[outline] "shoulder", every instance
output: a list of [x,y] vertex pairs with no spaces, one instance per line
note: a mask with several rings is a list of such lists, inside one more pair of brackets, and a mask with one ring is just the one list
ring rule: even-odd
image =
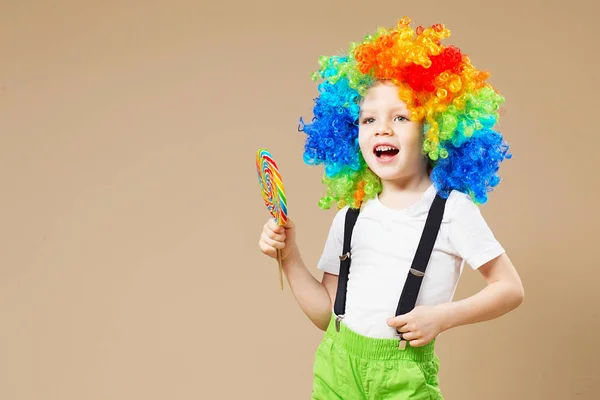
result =
[[[448,198],[448,216],[450,224],[450,236],[467,236],[474,240],[478,240],[492,235],[490,228],[478,204],[477,205],[470,195],[454,190]],[[479,236],[479,239],[474,239],[475,236]]]
[[334,215],[331,224],[331,230],[338,232],[344,231],[343,230],[346,216],[349,209],[349,207],[347,206],[337,210]]
[[480,210],[479,207],[468,194],[455,190],[453,190],[448,197],[447,202],[446,211],[447,209],[447,216],[449,220],[459,220],[467,216],[475,214],[480,214]]
[[[378,208],[373,200],[368,200],[362,204],[361,209],[356,209],[346,206],[338,210],[333,218],[331,225],[332,229],[338,232],[343,232],[345,229],[347,220],[353,225],[366,218],[370,220],[376,220],[380,219],[378,212]],[[353,218],[349,215],[353,213],[355,218]]]
[[350,209],[349,206],[345,206],[344,208],[338,209],[334,217],[334,222],[339,221],[343,221],[345,218],[347,214]]
[[453,249],[452,252],[462,258],[475,270],[493,258],[503,253],[504,249],[495,237],[482,214],[480,207],[474,202],[468,194],[453,191],[448,198],[450,204],[449,215],[450,221],[448,233],[449,241]]

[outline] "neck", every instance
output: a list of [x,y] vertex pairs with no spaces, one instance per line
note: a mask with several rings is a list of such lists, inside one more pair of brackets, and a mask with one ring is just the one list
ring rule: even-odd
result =
[[382,192],[394,193],[411,192],[424,192],[432,183],[430,177],[426,169],[415,174],[394,180],[386,181],[382,180]]
[[379,196],[379,200],[384,204],[392,208],[404,208],[418,201],[420,197],[432,184],[431,180],[427,171],[422,171],[422,173],[391,181],[386,181],[382,180],[382,191]]

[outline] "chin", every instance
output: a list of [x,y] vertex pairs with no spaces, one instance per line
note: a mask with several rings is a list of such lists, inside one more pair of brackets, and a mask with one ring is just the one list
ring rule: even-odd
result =
[[382,161],[375,156],[370,157],[366,157],[365,160],[368,166],[371,170],[379,175],[379,173],[385,174],[389,174],[391,171],[395,171],[397,174],[402,168],[402,160],[398,158],[391,160]]
[[402,179],[404,175],[399,173],[379,173],[376,171],[374,171],[377,176],[383,181],[393,181],[397,180]]
[[376,165],[372,166],[369,166],[372,172],[380,178],[381,180],[390,181],[402,178],[405,174],[396,166],[390,166],[392,165],[385,166]]

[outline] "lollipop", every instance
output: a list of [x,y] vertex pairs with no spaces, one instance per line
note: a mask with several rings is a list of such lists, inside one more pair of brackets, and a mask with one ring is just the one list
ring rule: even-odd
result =
[[[264,203],[268,210],[275,220],[278,225],[282,226],[286,224],[287,218],[287,202],[283,183],[277,166],[271,155],[265,148],[258,150],[256,156],[256,165],[259,183],[261,188]],[[283,280],[281,254],[281,250],[277,249],[277,256],[279,267],[279,271],[280,289],[283,290]]]

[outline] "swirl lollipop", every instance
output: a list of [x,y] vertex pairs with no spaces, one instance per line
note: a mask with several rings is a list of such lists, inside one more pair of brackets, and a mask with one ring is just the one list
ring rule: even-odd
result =
[[[287,221],[287,202],[283,183],[277,165],[270,154],[266,149],[262,148],[257,151],[256,156],[256,165],[259,183],[261,190],[264,203],[270,213],[276,221],[277,224],[281,226],[285,225]],[[283,280],[281,254],[281,250],[277,249],[277,256],[279,267],[279,271],[280,289],[283,290]]]

